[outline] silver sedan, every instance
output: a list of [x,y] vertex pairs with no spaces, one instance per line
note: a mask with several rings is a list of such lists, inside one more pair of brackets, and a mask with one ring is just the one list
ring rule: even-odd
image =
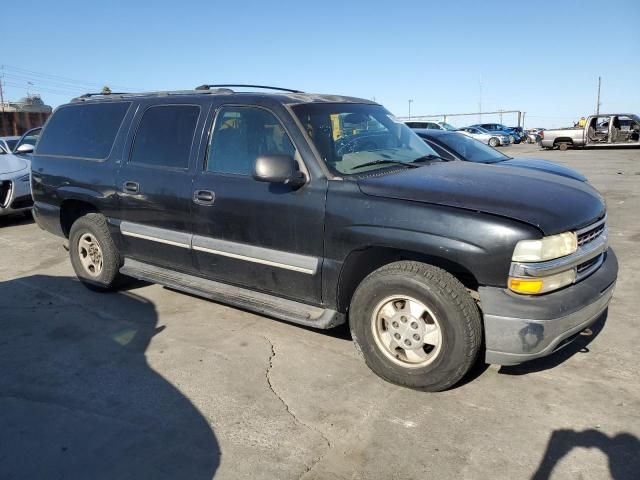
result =
[[509,136],[490,132],[484,128],[478,127],[466,127],[458,130],[461,133],[480,141],[493,147],[502,146],[508,146],[511,142]]

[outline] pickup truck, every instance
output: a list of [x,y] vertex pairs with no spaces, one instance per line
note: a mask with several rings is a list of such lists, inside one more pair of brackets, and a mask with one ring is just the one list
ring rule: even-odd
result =
[[640,117],[634,114],[602,114],[589,116],[584,127],[543,130],[540,134],[542,147],[548,149],[557,148],[561,150],[566,150],[570,147],[621,147],[640,146]]
[[[348,322],[355,346],[369,367],[383,379],[412,388],[439,391],[455,385],[478,359],[501,365],[512,365],[554,353],[600,317],[612,297],[618,270],[616,256],[608,246],[605,202],[588,182],[539,170],[446,160],[381,105],[363,99],[279,89],[274,92],[239,92],[221,85],[206,85],[194,90],[155,93],[86,95],[58,108],[48,120],[32,157],[32,183],[35,221],[44,229],[65,239],[76,276],[89,288],[105,291],[117,288],[126,277],[135,277],[293,323],[324,329]],[[371,146],[343,125],[361,125],[385,138],[384,145]]]

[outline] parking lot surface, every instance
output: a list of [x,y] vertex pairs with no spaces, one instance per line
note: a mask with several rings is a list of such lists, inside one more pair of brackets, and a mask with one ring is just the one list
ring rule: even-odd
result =
[[119,293],[101,294],[90,291],[77,282],[60,239],[43,232],[31,221],[16,218],[0,220],[0,478],[62,478],[309,479],[536,478],[632,479],[640,476],[640,327],[638,305],[640,286],[640,150],[542,151],[536,146],[514,145],[502,150],[509,155],[545,158],[582,171],[607,200],[610,241],[621,263],[616,293],[608,311],[595,325],[590,336],[583,336],[556,355],[516,367],[487,368],[480,362],[460,385],[444,393],[423,393],[387,384],[370,372],[353,347],[346,327],[320,333],[138,281]]

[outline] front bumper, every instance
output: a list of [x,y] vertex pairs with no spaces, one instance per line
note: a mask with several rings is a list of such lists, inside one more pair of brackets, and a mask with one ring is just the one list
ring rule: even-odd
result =
[[515,294],[505,289],[492,287],[480,287],[479,292],[484,320],[487,363],[502,365],[513,365],[548,355],[568,344],[578,333],[596,321],[607,308],[613,294],[618,270],[618,261],[612,249],[608,249],[603,263],[598,270],[580,282],[555,292],[539,296],[528,296]]
[[6,175],[0,176],[0,216],[26,211],[32,207],[33,203],[30,186],[28,169],[27,171],[18,172],[19,174]]

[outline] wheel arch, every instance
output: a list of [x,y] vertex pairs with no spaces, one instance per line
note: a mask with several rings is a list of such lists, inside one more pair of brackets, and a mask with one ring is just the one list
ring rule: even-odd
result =
[[65,237],[69,238],[71,227],[77,219],[89,213],[100,213],[99,209],[93,202],[71,198],[63,201],[60,206],[60,223],[62,231]]
[[559,137],[555,139],[554,140],[554,145],[556,145],[559,143],[569,143],[573,144],[573,139],[569,137]]
[[416,261],[432,265],[441,268],[455,277],[468,289],[477,290],[479,284],[476,278],[468,268],[456,261],[440,256],[409,250],[383,246],[371,246],[351,252],[348,256],[341,269],[337,286],[337,311],[347,312],[351,299],[357,287],[370,273],[387,264],[405,260]]

